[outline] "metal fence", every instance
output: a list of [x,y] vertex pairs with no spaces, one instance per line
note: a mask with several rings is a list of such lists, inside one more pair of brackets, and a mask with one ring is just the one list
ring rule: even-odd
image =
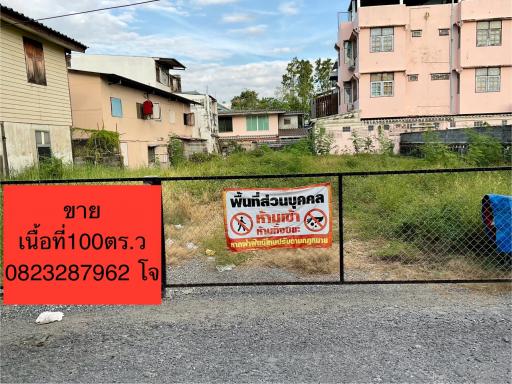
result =
[[[182,287],[266,285],[432,283],[512,282],[511,254],[507,247],[512,239],[502,238],[507,222],[497,217],[491,201],[482,201],[485,195],[512,195],[512,167],[489,168],[362,172],[283,175],[130,178],[28,181],[2,181],[1,184],[124,184],[143,183],[162,186],[162,289]],[[221,195],[223,188],[257,188],[302,186],[329,181],[333,188],[333,246],[328,249],[286,249],[232,253],[226,250]]]

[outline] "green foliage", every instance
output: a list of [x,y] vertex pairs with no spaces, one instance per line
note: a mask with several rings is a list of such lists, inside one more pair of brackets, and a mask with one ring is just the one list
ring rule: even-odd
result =
[[290,109],[304,112],[308,117],[310,113],[310,103],[314,93],[313,74],[313,66],[309,60],[299,60],[296,56],[287,66],[286,72],[283,76],[281,82],[284,101],[288,104]]
[[217,155],[215,154],[204,152],[196,152],[198,153],[194,153],[189,157],[189,161],[193,163],[205,163],[210,161],[217,157]]
[[62,179],[64,175],[64,165],[61,159],[52,156],[52,157],[41,160],[38,167],[38,173],[39,179]]
[[287,103],[280,99],[275,97],[265,97],[260,99],[258,93],[253,90],[245,89],[247,90],[242,91],[240,95],[235,97],[231,100],[232,106],[230,107],[234,110],[289,110],[289,107]]
[[174,136],[169,136],[168,149],[169,162],[174,166],[181,164],[186,160],[184,152],[184,145],[182,141],[178,138]]
[[328,133],[322,123],[317,123],[313,129],[310,132],[314,148],[314,153],[320,155],[328,155],[332,151],[334,142],[334,138],[331,133]]
[[101,157],[117,154],[119,153],[120,140],[119,139],[119,133],[102,129],[92,132],[86,146],[90,154],[96,158]]
[[362,149],[364,145],[364,139],[363,139],[355,132],[353,132],[351,136],[351,138],[353,145],[355,153],[357,154],[361,153]]
[[393,141],[386,137],[384,130],[381,126],[378,126],[378,135],[377,139],[379,146],[379,153],[385,155],[392,155],[394,150],[394,145]]
[[420,152],[427,162],[432,163],[440,163],[446,166],[448,166],[458,161],[458,156],[445,144],[440,141],[438,133],[430,130],[429,130],[423,134],[424,141],[424,145],[420,148]]
[[311,135],[309,137],[305,137],[294,143],[285,147],[283,151],[295,155],[315,155],[314,144]]
[[479,134],[468,130],[468,138],[469,148],[466,156],[466,160],[469,164],[477,166],[486,166],[498,163],[506,159],[504,158],[505,154],[501,142],[497,139],[491,136],[484,134]]
[[231,108],[234,110],[247,110],[260,109],[260,102],[257,91],[246,89],[241,92],[240,96],[235,96],[231,101]]
[[320,93],[328,91],[332,88],[332,81],[330,80],[330,76],[334,62],[330,58],[323,60],[319,58],[315,61],[314,74],[313,78],[314,84],[315,92]]

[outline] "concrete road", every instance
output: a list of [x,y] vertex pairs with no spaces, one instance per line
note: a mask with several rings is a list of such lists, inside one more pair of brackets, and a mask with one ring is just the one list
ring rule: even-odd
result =
[[[1,330],[1,382],[345,382],[368,383],[464,382],[503,383],[511,382],[512,332],[512,310],[510,293],[490,294],[460,286],[404,286],[391,286],[215,288],[175,291],[160,307],[2,307]],[[40,312],[49,308],[64,311],[63,322],[40,326],[33,323]]]

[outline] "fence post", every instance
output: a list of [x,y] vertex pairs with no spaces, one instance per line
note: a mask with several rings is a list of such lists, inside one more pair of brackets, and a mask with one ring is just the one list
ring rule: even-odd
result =
[[[161,192],[161,293],[163,299],[166,295],[167,273],[165,243],[164,219],[163,216],[163,195]],[[147,177],[147,180],[144,180],[144,184],[148,185],[159,186],[161,187],[162,183],[160,178],[154,177]]]
[[339,235],[339,258],[340,280],[340,284],[343,284],[345,282],[344,271],[344,234],[343,211],[343,175],[338,173],[338,213]]

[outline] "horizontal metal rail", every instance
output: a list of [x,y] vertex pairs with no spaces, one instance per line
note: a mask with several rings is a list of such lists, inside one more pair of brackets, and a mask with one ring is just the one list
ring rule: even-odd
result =
[[467,279],[455,280],[445,279],[443,280],[387,280],[339,281],[306,281],[300,282],[296,281],[274,282],[235,282],[213,283],[198,283],[176,284],[166,284],[166,288],[170,289],[189,288],[227,287],[246,286],[246,287],[265,286],[314,286],[337,285],[383,285],[426,284],[457,284],[508,283],[512,283],[512,279],[493,279],[475,280]]
[[268,179],[312,178],[321,177],[356,176],[400,175],[411,174],[431,174],[454,173],[484,172],[507,171],[512,171],[512,166],[503,166],[499,167],[472,168],[432,169],[406,170],[370,171],[344,172],[322,173],[295,174],[273,175],[223,175],[201,176],[186,176],[166,177],[150,176],[119,178],[107,178],[99,179],[95,178],[79,179],[61,179],[39,180],[0,180],[0,185],[44,184],[92,183],[121,182],[142,182],[150,180],[171,181],[193,181],[216,180],[245,180]]

